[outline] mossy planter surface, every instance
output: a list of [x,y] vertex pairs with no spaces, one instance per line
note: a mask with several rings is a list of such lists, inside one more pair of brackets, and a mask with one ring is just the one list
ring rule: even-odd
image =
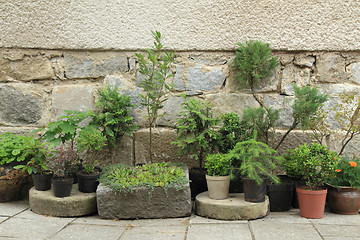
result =
[[[169,218],[191,216],[191,201],[190,186],[188,182],[183,186],[153,187],[154,188],[144,186],[138,187],[130,187],[126,192],[122,191],[116,191],[112,188],[101,183],[100,183],[96,192],[98,213],[101,218],[110,219],[122,219],[155,218]],[[187,179],[189,179],[188,171],[186,168],[185,173]]]

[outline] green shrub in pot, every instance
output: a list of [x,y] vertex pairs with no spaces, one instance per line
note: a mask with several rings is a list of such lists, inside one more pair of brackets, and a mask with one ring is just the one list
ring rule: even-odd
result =
[[227,155],[218,153],[217,154],[213,154],[207,155],[205,165],[206,170],[207,168],[207,175],[212,176],[226,176],[230,174],[231,168],[231,158],[227,157]]

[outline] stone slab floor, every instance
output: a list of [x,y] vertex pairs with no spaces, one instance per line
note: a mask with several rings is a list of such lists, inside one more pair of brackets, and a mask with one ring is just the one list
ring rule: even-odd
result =
[[223,239],[230,240],[234,239],[251,240],[274,239],[278,240],[299,239],[313,239],[340,240],[360,239],[360,215],[347,216],[334,214],[326,212],[324,218],[316,220],[301,218],[297,209],[282,213],[270,213],[266,218],[248,221],[222,221],[204,218],[194,215],[188,218],[139,220],[102,220],[97,215],[74,218],[61,218],[38,215],[30,211],[26,200],[16,202],[0,203],[0,240],[7,239],[53,239],[57,240],[66,239],[83,239],[90,240],[94,239],[117,240],[161,240],[165,239],[184,240],[200,240]]

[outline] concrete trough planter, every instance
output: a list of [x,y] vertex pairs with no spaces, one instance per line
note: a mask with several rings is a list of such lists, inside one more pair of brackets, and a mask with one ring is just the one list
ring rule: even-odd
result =
[[[187,183],[185,189],[178,190],[174,187],[170,187],[166,190],[160,186],[153,189],[147,188],[134,188],[132,192],[116,192],[111,188],[100,183],[96,191],[98,212],[99,216],[106,219],[136,219],[143,218],[141,219],[154,218],[170,218],[190,216],[191,214],[191,196],[189,183]],[[188,171],[185,172],[188,178]]]

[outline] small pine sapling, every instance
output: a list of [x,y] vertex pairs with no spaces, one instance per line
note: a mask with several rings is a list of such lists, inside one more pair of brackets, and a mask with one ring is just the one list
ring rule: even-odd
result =
[[152,163],[152,130],[156,124],[156,120],[163,115],[159,115],[159,110],[163,108],[163,104],[167,99],[166,95],[171,92],[173,88],[173,84],[169,83],[169,80],[173,75],[170,70],[171,65],[174,61],[176,53],[163,51],[162,36],[160,32],[156,31],[152,31],[152,35],[154,39],[154,46],[150,49],[147,50],[147,58],[142,54],[136,54],[139,64],[139,71],[145,78],[145,80],[141,82],[139,86],[143,89],[145,93],[139,95],[142,101],[142,105],[146,107],[147,113],[147,122],[149,129],[149,159]]

